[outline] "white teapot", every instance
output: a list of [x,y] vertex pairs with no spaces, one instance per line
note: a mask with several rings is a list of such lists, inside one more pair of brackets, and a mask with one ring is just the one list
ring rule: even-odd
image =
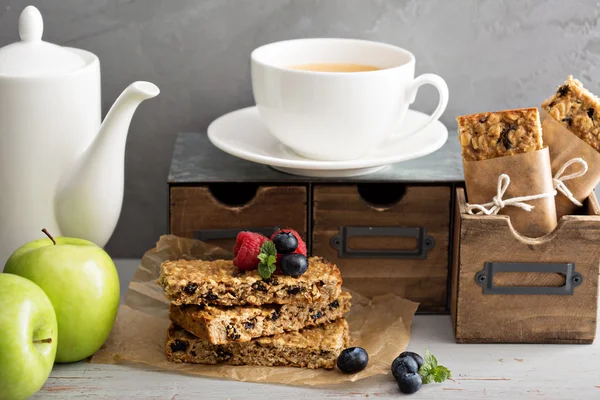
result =
[[40,230],[46,227],[53,235],[84,238],[104,247],[114,231],[121,211],[124,188],[124,156],[126,139],[131,119],[138,105],[144,100],[156,96],[160,91],[153,83],[139,81],[132,84],[120,95],[101,124],[101,94],[100,65],[97,56],[87,51],[59,46],[42,41],[43,23],[40,11],[29,5],[21,14],[19,24],[20,41],[0,48],[0,268],[14,251],[27,242],[41,237]]

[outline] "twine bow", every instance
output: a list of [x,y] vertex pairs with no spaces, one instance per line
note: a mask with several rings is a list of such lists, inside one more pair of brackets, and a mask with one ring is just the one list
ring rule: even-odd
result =
[[[580,207],[582,206],[582,203],[575,198],[564,182],[570,180],[578,178],[586,174],[588,170],[588,165],[584,159],[580,158],[575,158],[565,162],[556,174],[553,179],[553,185],[556,190],[561,193],[565,196],[574,204]],[[562,176],[565,172],[567,168],[575,164],[579,164],[582,168],[578,171],[568,175]]]
[[497,192],[496,196],[493,197],[491,202],[483,204],[467,204],[467,212],[470,214],[475,214],[479,215],[483,214],[488,215],[497,215],[500,210],[508,206],[516,207],[528,212],[532,211],[535,207],[525,202],[556,196],[557,190],[552,192],[533,195],[516,197],[508,199],[503,199],[503,197],[510,184],[510,177],[506,174],[501,174],[498,179]]

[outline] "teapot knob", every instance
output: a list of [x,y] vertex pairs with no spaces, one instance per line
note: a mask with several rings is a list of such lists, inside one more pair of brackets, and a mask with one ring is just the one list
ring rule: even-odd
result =
[[20,36],[23,41],[40,41],[42,37],[43,29],[43,21],[42,16],[39,10],[35,7],[30,5],[25,8],[22,12],[20,16],[19,23],[19,32]]

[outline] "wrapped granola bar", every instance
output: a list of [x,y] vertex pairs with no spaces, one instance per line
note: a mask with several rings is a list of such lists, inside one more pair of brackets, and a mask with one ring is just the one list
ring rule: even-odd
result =
[[544,149],[539,114],[537,108],[527,108],[493,112],[488,112],[457,117],[462,154],[466,188],[469,201],[475,211],[487,214],[502,214],[510,216],[512,225],[520,234],[530,237],[539,237],[551,232],[557,225],[556,211],[554,201],[555,192],[553,185],[548,147]]
[[[549,148],[551,160],[552,173],[556,174],[566,163],[573,159],[581,158],[587,163],[588,171],[583,175],[564,183],[577,202],[572,201],[563,193],[557,195],[556,201],[557,217],[577,213],[578,204],[584,201],[600,182],[600,100],[583,87],[581,82],[569,76],[566,82],[559,87],[553,95],[542,103],[541,118],[545,141]],[[572,166],[564,172],[572,174],[582,167]]]

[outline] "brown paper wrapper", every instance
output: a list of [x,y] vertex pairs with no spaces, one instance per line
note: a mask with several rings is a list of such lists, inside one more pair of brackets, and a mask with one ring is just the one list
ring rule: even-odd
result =
[[169,304],[161,287],[156,283],[161,263],[166,260],[185,259],[231,259],[231,253],[199,241],[171,236],[162,236],[154,249],[146,252],[126,294],[124,304],[120,308],[113,330],[105,345],[92,357],[91,362],[106,364],[133,363],[144,364],[165,370],[218,378],[227,378],[242,381],[299,385],[320,386],[360,380],[371,376],[390,373],[390,364],[398,354],[405,350],[410,338],[410,326],[418,304],[390,294],[369,299],[353,293],[352,306],[347,318],[351,333],[351,345],[365,348],[369,355],[369,363],[366,369],[356,374],[344,374],[337,370],[311,369],[285,367],[268,367],[188,364],[167,362],[164,352],[167,328],[170,324],[168,316]]
[[[548,147],[543,150],[479,161],[463,161],[466,188],[469,204],[483,204],[491,202],[493,197],[497,195],[498,179],[501,174],[507,174],[510,178],[510,184],[502,199],[505,200],[516,197],[527,196],[554,192]],[[531,212],[512,206],[507,206],[500,210],[499,214],[510,216],[512,227],[522,235],[533,238],[542,236],[551,232],[557,226],[557,219],[555,205],[555,196],[525,202],[535,207]]]
[[[577,200],[583,203],[589,196],[594,189],[600,182],[600,153],[566,128],[557,121],[543,109],[540,110],[540,116],[542,123],[544,142],[549,147],[553,177],[560,168],[568,161],[574,158],[582,158],[588,163],[588,170],[586,174],[578,178],[570,180],[564,182]],[[559,192],[556,197],[556,210],[558,218],[567,215],[576,214],[579,207],[573,203],[565,196]],[[580,167],[576,165],[568,168],[564,174],[570,174]]]

